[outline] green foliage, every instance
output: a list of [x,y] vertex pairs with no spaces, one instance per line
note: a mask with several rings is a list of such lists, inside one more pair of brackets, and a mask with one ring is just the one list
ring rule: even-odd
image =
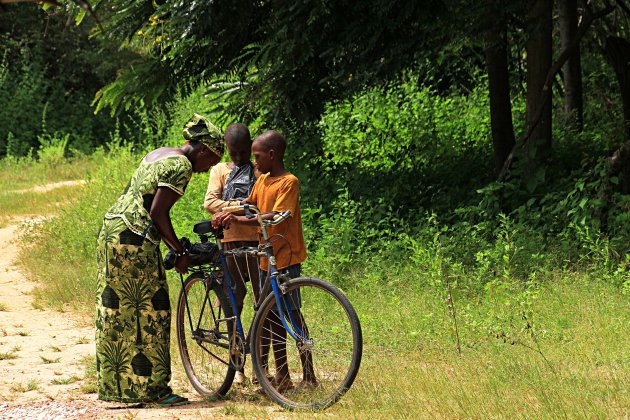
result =
[[307,162],[316,159],[321,169],[315,178],[310,179],[308,202],[322,203],[326,209],[331,195],[321,197],[314,194],[332,189],[326,183],[335,182],[334,188],[348,188],[350,198],[363,202],[370,215],[366,218],[375,222],[393,212],[406,217],[408,212],[430,207],[439,213],[473,197],[475,185],[481,187],[491,176],[488,122],[488,100],[483,83],[468,94],[454,92],[445,96],[438,95],[430,88],[419,85],[414,73],[408,73],[400,82],[383,87],[369,89],[352,98],[329,105],[319,124],[323,154],[322,158],[306,155]]
[[[293,122],[314,121],[320,114],[326,101],[393,77],[420,56],[432,54],[436,45],[444,45],[452,36],[440,30],[441,19],[448,16],[449,2],[430,0],[412,3],[399,1],[387,2],[376,0],[357,4],[353,2],[319,3],[300,1],[285,4],[280,2],[200,1],[192,4],[170,1],[159,3],[110,1],[107,8],[97,7],[105,24],[102,36],[117,40],[127,47],[144,52],[144,60],[119,75],[118,79],[100,92],[98,107],[110,106],[114,109],[134,103],[141,97],[150,105],[161,95],[171,96],[184,86],[193,88],[218,76],[228,73],[249,84],[248,92],[274,106],[254,109],[253,114],[265,113],[275,126],[286,127]],[[254,79],[248,79],[253,74],[258,76]]]
[[[0,139],[0,157],[5,155],[24,156],[39,148],[38,136],[50,134],[57,136],[70,135],[67,146],[70,153],[90,153],[98,146],[106,143],[115,120],[103,113],[95,116],[90,104],[95,93],[102,85],[114,79],[119,68],[127,64],[130,58],[128,53],[117,51],[117,46],[88,39],[91,24],[66,26],[67,16],[57,13],[48,14],[35,4],[11,4],[4,7],[1,13],[3,22],[8,23],[0,29]],[[120,118],[125,124],[128,117],[120,114]]]
[[45,134],[38,137],[40,146],[37,152],[38,159],[44,164],[50,166],[55,166],[62,163],[66,154],[66,150],[70,136],[70,134],[53,136]]

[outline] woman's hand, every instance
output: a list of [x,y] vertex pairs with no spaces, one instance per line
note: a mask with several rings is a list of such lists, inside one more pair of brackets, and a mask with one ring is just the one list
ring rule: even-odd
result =
[[190,265],[190,257],[188,253],[184,253],[184,254],[177,256],[175,260],[175,268],[178,273],[183,274],[187,274],[189,265]]

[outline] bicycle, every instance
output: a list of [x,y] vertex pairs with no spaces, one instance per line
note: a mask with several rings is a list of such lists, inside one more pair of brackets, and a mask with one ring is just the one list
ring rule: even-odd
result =
[[[223,208],[224,211],[244,211],[249,218],[257,217],[265,241],[257,247],[224,251],[221,245],[222,229],[215,230],[209,220],[196,223],[193,230],[200,238],[202,244],[207,243],[209,233],[215,237],[217,247],[214,257],[195,268],[185,281],[181,275],[182,287],[177,304],[176,323],[179,349],[185,371],[192,385],[201,396],[215,398],[224,397],[232,385],[236,371],[244,367],[247,353],[251,355],[253,369],[262,388],[275,402],[290,410],[320,410],[332,405],[350,388],[358,372],[362,355],[362,333],[358,317],[350,302],[337,287],[321,279],[310,277],[289,278],[276,269],[272,247],[266,227],[279,224],[291,215],[287,210],[271,220],[263,220],[257,207],[246,205]],[[239,256],[254,258],[268,258],[269,268],[260,296],[254,307],[254,317],[246,335],[233,291],[233,283],[227,265],[227,258]],[[295,385],[290,381],[277,383],[268,371],[272,357],[277,366],[287,367],[291,378],[301,377],[302,381]],[[286,360],[276,349],[286,349]]]

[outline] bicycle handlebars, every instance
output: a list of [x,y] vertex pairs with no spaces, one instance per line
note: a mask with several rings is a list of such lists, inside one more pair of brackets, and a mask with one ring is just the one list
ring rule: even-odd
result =
[[222,208],[222,211],[229,212],[234,212],[243,210],[248,218],[258,217],[258,220],[261,225],[277,225],[292,215],[289,209],[275,215],[273,219],[269,220],[263,220],[259,217],[261,214],[260,210],[256,206],[249,204],[245,204],[243,205],[233,206],[229,206]]

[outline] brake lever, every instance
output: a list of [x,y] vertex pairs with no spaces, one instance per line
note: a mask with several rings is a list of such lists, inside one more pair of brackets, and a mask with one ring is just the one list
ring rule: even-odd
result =
[[253,214],[249,208],[249,204],[247,203],[246,202],[243,206],[245,214],[248,219],[252,219],[256,217],[256,216],[254,213]]

